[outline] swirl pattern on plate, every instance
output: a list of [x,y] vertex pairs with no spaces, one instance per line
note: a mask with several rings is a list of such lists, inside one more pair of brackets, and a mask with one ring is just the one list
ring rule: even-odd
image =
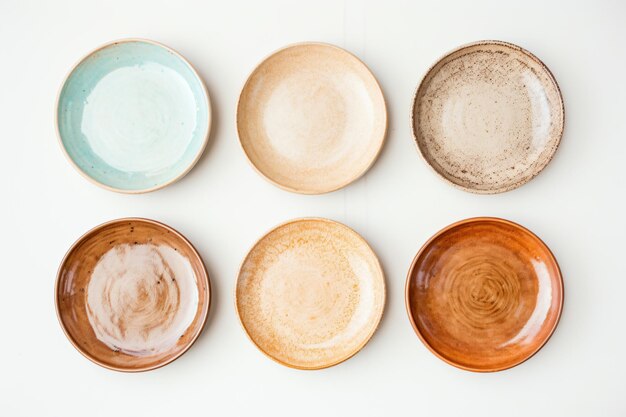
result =
[[514,314],[520,302],[521,296],[521,287],[516,271],[504,262],[489,256],[476,256],[463,262],[443,266],[439,274],[449,277],[442,285],[442,290],[451,295],[448,303],[452,317],[458,318],[459,325],[467,329],[482,331],[494,325],[505,321]]
[[95,266],[88,285],[87,296],[87,307],[88,317],[97,338],[112,349],[136,356],[149,355],[165,351],[173,346],[193,321],[198,302],[198,291],[194,283],[194,271],[189,261],[176,250],[168,246],[120,244],[105,253]]

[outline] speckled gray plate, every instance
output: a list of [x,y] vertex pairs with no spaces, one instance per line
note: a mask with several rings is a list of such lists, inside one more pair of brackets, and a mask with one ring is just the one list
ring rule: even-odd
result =
[[475,193],[490,194],[504,192],[521,186],[538,174],[552,158],[561,140],[564,126],[564,109],[562,97],[556,81],[546,66],[530,52],[512,44],[498,41],[481,41],[460,47],[439,60],[427,73],[416,91],[411,115],[414,136],[419,150],[426,161],[441,177],[459,188]]

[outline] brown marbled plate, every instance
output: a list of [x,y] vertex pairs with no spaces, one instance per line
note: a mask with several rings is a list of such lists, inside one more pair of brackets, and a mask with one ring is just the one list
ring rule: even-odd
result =
[[59,268],[55,291],[55,304],[60,323],[69,340],[85,357],[102,366],[114,370],[132,372],[151,370],[170,363],[187,351],[199,335],[206,321],[210,302],[210,287],[208,275],[200,256],[187,239],[174,229],[152,220],[136,218],[127,218],[107,222],[87,232],[68,251]]
[[406,305],[410,320],[418,336],[433,353],[450,364],[463,369],[480,372],[500,371],[518,365],[536,353],[546,342],[556,328],[563,306],[563,286],[561,274],[556,260],[546,245],[530,231],[510,221],[494,218],[474,218],[455,223],[440,231],[423,246],[414,259],[408,274],[406,286]]
[[556,81],[546,66],[531,53],[513,44],[497,41],[481,41],[460,47],[440,59],[426,74],[416,92],[411,113],[413,133],[418,148],[425,161],[444,179],[461,189],[475,193],[488,194],[504,192],[521,186],[537,175],[551,160],[561,140],[564,126],[564,108],[562,96]]
[[385,301],[385,283],[382,269],[374,252],[363,238],[345,225],[326,219],[297,219],[281,225],[270,231],[255,244],[242,263],[235,290],[235,304],[243,328],[254,344],[270,358],[284,365],[299,369],[321,369],[337,364],[350,358],[365,346],[377,328],[383,313]]

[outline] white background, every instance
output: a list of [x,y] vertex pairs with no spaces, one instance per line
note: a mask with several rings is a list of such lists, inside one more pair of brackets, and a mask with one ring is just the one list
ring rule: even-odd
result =
[[[0,313],[0,414],[4,416],[241,415],[400,415],[626,415],[625,347],[626,292],[624,194],[626,190],[624,121],[626,117],[626,2],[521,1],[509,4],[502,1],[247,1],[50,1],[0,0],[0,138],[0,213],[2,217],[2,267]],[[565,308],[555,335],[536,356],[517,368],[493,374],[477,374],[455,369],[430,354],[414,333],[406,316],[403,295],[406,272],[413,257],[426,238],[451,222],[478,215],[500,216],[523,224],[545,240],[561,264],[565,285]],[[165,43],[191,60],[207,83],[214,109],[211,142],[199,164],[181,182],[146,195],[122,195],[100,189],[77,174],[61,153],[55,134],[53,118],[56,93],[67,71],[83,55],[104,42],[123,37],[145,37]],[[53,295],[56,270],[66,250],[81,234],[101,222],[125,216],[142,216],[165,222],[185,234],[200,251],[209,269],[214,294],[208,323],[197,343],[177,361],[157,371],[128,375],[103,369],[82,357],[64,337],[55,314]],[[529,49],[549,66],[561,86],[566,106],[566,131],[556,157],[537,178],[517,190],[494,196],[473,195],[453,188],[434,175],[415,150],[409,124],[409,110],[414,89],[428,67],[449,49],[480,39],[504,39]],[[383,86],[390,117],[389,137],[380,157],[365,177],[344,189],[321,197],[292,194],[270,185],[252,170],[239,146],[235,126],[236,99],[249,72],[266,54],[289,43],[309,40],[327,41],[349,49],[365,61]],[[301,216],[322,216],[341,221],[361,233],[378,253],[387,277],[388,302],[381,326],[365,349],[348,361],[330,369],[306,372],[289,369],[267,359],[248,341],[237,320],[232,295],[239,263],[255,240],[276,224]]]

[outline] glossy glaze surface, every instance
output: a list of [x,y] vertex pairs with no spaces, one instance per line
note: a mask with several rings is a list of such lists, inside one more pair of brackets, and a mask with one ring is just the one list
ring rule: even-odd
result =
[[544,345],[556,327],[563,305],[563,284],[558,264],[547,246],[531,232],[516,224],[502,219],[478,218],[465,220],[454,224],[441,231],[425,244],[414,260],[408,275],[406,289],[406,303],[410,319],[418,335],[429,349],[446,362],[464,369],[483,372],[507,369],[526,360]]
[[275,53],[263,61],[253,72],[244,86],[238,103],[237,126],[241,144],[249,160],[260,173],[274,184],[290,191],[308,194],[318,194],[339,189],[363,175],[375,160],[383,144],[386,132],[387,116],[383,94],[374,76],[359,59],[342,49],[328,44],[307,43],[290,46]]
[[344,225],[325,219],[300,219],[282,225],[269,232],[254,246],[242,263],[236,287],[236,308],[245,331],[260,350],[279,363],[299,369],[317,369],[332,366],[349,358],[359,351],[372,336],[382,316],[385,300],[385,285],[383,272],[374,252],[358,234]]
[[448,54],[434,65],[425,76],[416,93],[412,113],[412,121],[414,136],[421,154],[439,175],[456,186],[468,191],[479,193],[499,193],[516,188],[527,182],[540,172],[552,158],[559,144],[563,132],[564,120],[563,102],[557,83],[545,65],[529,52],[511,44],[494,41],[484,41],[462,47]]
[[163,187],[181,177],[192,167],[200,156],[207,142],[210,124],[210,109],[208,95],[202,81],[188,62],[169,48],[149,41],[135,40],[124,40],[101,47],[84,58],[72,71],[64,83],[58,99],[57,126],[62,146],[72,162],[85,176],[108,189],[124,192],[144,192]]
[[156,368],[172,361],[187,350],[202,330],[207,315],[210,297],[208,276],[198,253],[182,235],[167,226],[146,219],[121,219],[98,226],[80,238],[70,250],[61,264],[57,278],[56,297],[57,312],[62,326],[69,339],[83,355],[102,366],[121,371],[141,371]]

